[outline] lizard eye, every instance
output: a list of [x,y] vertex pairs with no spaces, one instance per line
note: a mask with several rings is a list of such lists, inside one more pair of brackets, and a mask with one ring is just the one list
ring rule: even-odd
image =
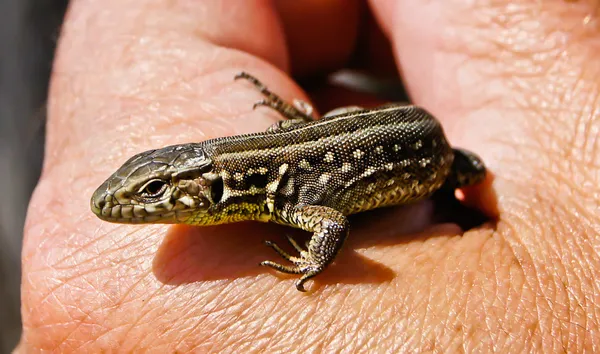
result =
[[155,179],[148,182],[143,186],[140,189],[138,193],[145,198],[155,198],[161,196],[166,190],[168,186],[165,180]]

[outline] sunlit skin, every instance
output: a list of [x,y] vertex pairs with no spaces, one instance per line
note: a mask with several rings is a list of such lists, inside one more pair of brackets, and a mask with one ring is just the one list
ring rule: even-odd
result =
[[[600,258],[598,199],[600,194],[597,103],[600,95],[597,5],[590,2],[545,1],[479,2],[457,0],[443,1],[307,1],[239,2],[161,1],[138,2],[73,0],[59,40],[49,99],[44,172],[32,198],[24,234],[22,292],[23,335],[17,352],[53,351],[58,352],[146,351],[165,352],[433,352],[596,352],[600,347],[598,318]],[[176,225],[121,225],[100,221],[90,210],[89,198],[97,187],[129,157],[152,148],[264,130],[280,118],[268,110],[251,108],[261,95],[230,79],[240,68],[264,79],[272,90],[288,100],[297,98],[313,103],[319,113],[338,106],[381,103],[370,96],[321,84],[304,93],[291,77],[305,79],[350,65],[391,78],[401,73],[411,99],[440,119],[451,143],[478,153],[493,174],[479,187],[456,192],[466,203],[484,212],[491,221],[466,232],[453,223],[434,224],[432,202],[368,213],[357,218],[343,255],[313,283],[313,291],[303,294],[289,284],[294,280],[256,265],[274,255],[262,242],[269,239],[283,245],[289,228],[260,223],[244,223],[201,228]],[[377,20],[368,21],[367,11],[373,11]],[[307,235],[294,233],[300,242]]]

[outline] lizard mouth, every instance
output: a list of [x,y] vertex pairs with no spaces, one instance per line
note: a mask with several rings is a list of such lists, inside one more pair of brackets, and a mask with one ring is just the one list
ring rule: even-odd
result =
[[140,224],[158,223],[165,224],[170,224],[183,223],[189,216],[190,212],[180,211],[169,211],[164,213],[141,216],[134,216],[128,217],[120,215],[114,215],[109,208],[105,208],[100,214],[96,214],[101,220],[113,223]]
[[143,206],[130,204],[130,205],[115,204],[108,202],[104,199],[92,199],[90,204],[92,212],[100,219],[108,222],[119,223],[137,224],[152,223],[160,223],[167,224],[184,222],[189,216],[192,210],[166,210],[163,212],[154,211],[150,212]]

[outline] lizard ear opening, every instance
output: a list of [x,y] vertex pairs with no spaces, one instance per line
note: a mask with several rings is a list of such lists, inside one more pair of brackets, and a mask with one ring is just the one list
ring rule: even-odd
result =
[[216,204],[220,202],[223,196],[224,188],[223,178],[217,178],[213,180],[212,179],[212,183],[210,185],[211,198],[214,204]]

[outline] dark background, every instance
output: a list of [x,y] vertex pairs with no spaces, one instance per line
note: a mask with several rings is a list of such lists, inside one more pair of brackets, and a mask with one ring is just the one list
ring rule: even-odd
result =
[[0,353],[10,353],[18,342],[21,331],[20,306],[20,263],[23,227],[29,198],[38,179],[43,158],[46,95],[54,50],[68,0],[0,0]]

